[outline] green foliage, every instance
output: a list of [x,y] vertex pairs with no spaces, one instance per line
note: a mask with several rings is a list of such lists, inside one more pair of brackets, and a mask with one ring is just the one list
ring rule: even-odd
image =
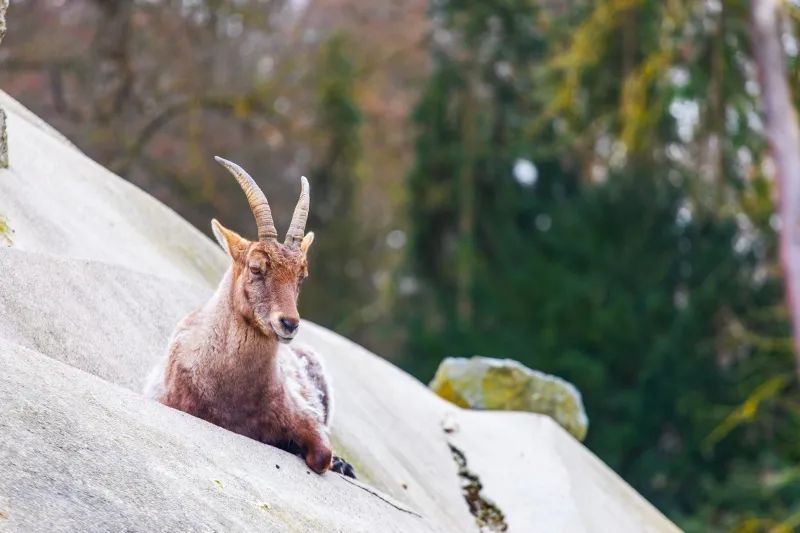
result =
[[356,261],[364,255],[360,249],[363,234],[360,230],[355,202],[358,189],[358,174],[362,156],[360,138],[361,113],[355,103],[356,70],[348,53],[349,43],[343,35],[334,35],[324,44],[318,63],[316,106],[317,112],[316,127],[318,143],[322,148],[312,171],[314,202],[309,217],[308,228],[317,232],[317,237],[312,248],[310,262],[314,280],[304,289],[302,304],[304,315],[346,334],[352,330],[351,322],[365,300],[363,281],[345,272],[349,261]]
[[[753,121],[758,105],[746,90],[748,51],[745,4],[736,2],[716,8],[707,3],[605,1],[579,12],[573,19],[556,16],[522,0],[482,2],[440,1],[433,8],[435,66],[414,117],[419,131],[415,166],[409,176],[411,236],[408,268],[421,288],[406,298],[400,311],[410,330],[405,367],[428,380],[442,357],[480,355],[512,358],[572,381],[583,392],[591,424],[587,445],[684,528],[700,531],[787,526],[796,521],[800,482],[794,465],[800,458],[798,400],[789,333],[776,262],[770,184],[760,173],[765,144]],[[698,110],[688,133],[681,121],[680,105]],[[539,177],[533,184],[524,180],[526,162],[533,161]]]

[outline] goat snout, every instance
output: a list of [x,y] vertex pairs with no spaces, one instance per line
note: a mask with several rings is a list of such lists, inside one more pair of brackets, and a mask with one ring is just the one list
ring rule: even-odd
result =
[[298,317],[279,314],[276,314],[271,321],[272,328],[281,341],[289,341],[295,336],[299,327],[300,321]]
[[280,317],[280,323],[283,329],[288,333],[292,334],[298,329],[299,325],[299,319],[294,318]]

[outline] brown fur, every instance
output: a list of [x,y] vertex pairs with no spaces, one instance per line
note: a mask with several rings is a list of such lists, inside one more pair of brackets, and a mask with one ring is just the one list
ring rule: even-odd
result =
[[163,403],[245,436],[299,453],[314,472],[322,473],[331,467],[332,453],[329,437],[331,394],[320,359],[313,351],[286,345],[293,333],[282,327],[281,319],[300,323],[296,305],[300,290],[300,284],[308,272],[306,253],[314,234],[307,235],[298,249],[274,242],[250,242],[213,221],[215,233],[233,261],[210,300],[179,323],[172,337],[165,364],[154,372],[148,389],[151,396]]

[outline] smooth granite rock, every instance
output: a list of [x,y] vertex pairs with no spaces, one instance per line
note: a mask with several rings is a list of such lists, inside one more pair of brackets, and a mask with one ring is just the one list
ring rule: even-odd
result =
[[316,476],[294,456],[143,399],[135,393],[5,341],[0,342],[0,446],[0,513],[0,528],[23,532],[220,531],[256,531],[423,532],[436,530],[417,513],[385,495],[376,496],[368,487],[338,475]]
[[548,418],[534,414],[466,411],[436,396],[421,383],[365,349],[319,326],[304,321],[297,341],[310,345],[325,358],[335,391],[333,438],[336,450],[357,468],[358,484],[334,474],[314,475],[298,458],[160,405],[138,395],[148,371],[162,356],[168,336],[178,319],[209,296],[225,267],[225,256],[210,240],[156,200],[96,164],[14,100],[0,92],[0,106],[6,110],[13,153],[10,169],[0,170],[0,214],[13,231],[13,243],[0,251],[0,531],[22,532],[101,531],[432,531],[461,532],[507,528],[511,531],[677,531],[671,523],[593,455]]

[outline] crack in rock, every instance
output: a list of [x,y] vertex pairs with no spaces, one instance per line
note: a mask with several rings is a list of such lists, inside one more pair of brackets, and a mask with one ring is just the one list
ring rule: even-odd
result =
[[6,115],[2,108],[0,108],[0,168],[8,168],[9,164],[8,149],[8,142],[6,128]]
[[410,514],[419,518],[423,518],[423,516],[412,510],[391,499],[387,496],[372,488],[356,480],[342,475],[341,478],[345,481],[367,492],[376,497],[400,511]]
[[508,527],[504,515],[498,506],[481,494],[482,485],[478,476],[473,472],[469,470],[465,454],[453,445],[448,443],[453,458],[458,468],[458,473],[461,480],[461,486],[464,498],[468,505],[471,514],[475,517],[480,532],[498,532],[507,531]]

